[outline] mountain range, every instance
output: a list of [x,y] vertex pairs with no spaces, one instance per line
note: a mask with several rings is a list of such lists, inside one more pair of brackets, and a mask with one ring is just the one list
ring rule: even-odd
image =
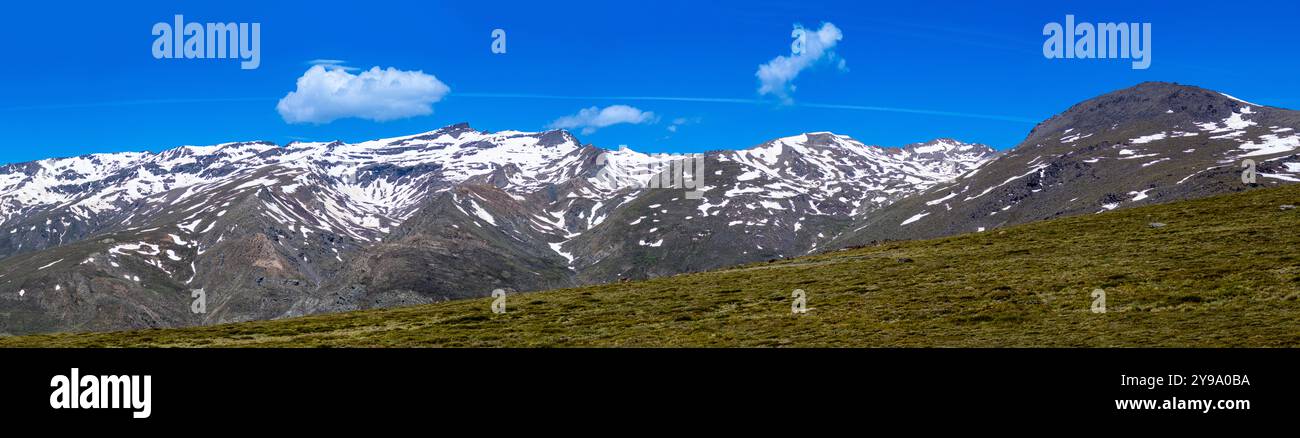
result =
[[[838,246],[869,244],[876,241],[935,237],[984,230],[1057,217],[1100,213],[1116,209],[1221,194],[1300,181],[1300,112],[1253,104],[1219,92],[1171,83],[1148,82],[1082,102],[1037,125],[1024,141],[979,168],[943,184],[937,185],[861,219],[829,245]],[[1246,185],[1242,180],[1246,160],[1254,161],[1254,182]]]
[[584,145],[569,132],[478,131],[463,123],[416,135],[356,143],[246,142],[173,148],[162,152],[97,154],[0,166],[0,333],[14,334],[203,325],[488,296],[495,289],[518,292],[673,275],[895,240],[978,232],[1020,223],[1243,190],[1241,160],[1257,161],[1258,186],[1300,181],[1300,113],[1248,103],[1211,90],[1166,83],[1145,83],[1078,104],[1036,126],[1025,141],[1002,154],[984,145],[941,139],[894,148],[867,145],[845,136],[820,131],[775,139],[747,149],[711,151],[699,157],[703,165],[695,189],[646,185],[683,158]]

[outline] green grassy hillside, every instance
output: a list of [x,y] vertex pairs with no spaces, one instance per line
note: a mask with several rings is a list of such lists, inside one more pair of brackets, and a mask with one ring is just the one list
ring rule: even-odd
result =
[[[1042,222],[942,239],[891,243],[807,257],[644,281],[510,295],[505,315],[490,312],[491,298],[411,307],[191,328],[87,334],[58,334],[0,339],[0,346],[138,346],[217,347],[344,346],[371,347],[448,346],[835,346],[847,347],[993,346],[1300,346],[1300,209],[1281,209],[1282,204],[1300,205],[1300,185]],[[790,313],[794,289],[806,291],[808,312],[800,315]],[[1106,290],[1106,314],[1090,312],[1092,290]]]

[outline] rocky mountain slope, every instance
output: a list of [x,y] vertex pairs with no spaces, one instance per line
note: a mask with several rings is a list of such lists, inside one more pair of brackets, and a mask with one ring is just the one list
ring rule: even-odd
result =
[[[1248,103],[1219,92],[1179,84],[1149,82],[1082,102],[1036,126],[1022,143],[979,168],[860,219],[829,246],[861,245],[876,241],[922,238],[990,230],[994,228],[1063,216],[1099,213],[1116,209],[1246,190],[1254,186],[1272,186],[1300,181],[1300,112]],[[1244,160],[1254,160],[1257,175],[1253,184],[1242,183]]]
[[[1300,342],[1300,274],[1295,265],[1295,249],[1300,243],[1300,209],[1284,209],[1283,205],[1300,205],[1300,186],[1295,185],[1056,219],[945,238],[891,243],[698,273],[509,296],[506,314],[493,314],[491,298],[202,327],[108,333],[41,335],[0,339],[0,347],[645,347],[1298,347]],[[804,291],[807,313],[792,314],[795,290]],[[1105,313],[1095,313],[1096,289],[1105,292]]]
[[[848,218],[869,213],[911,193],[939,184],[987,160],[992,149],[944,139],[900,148],[879,148],[826,132],[778,139],[747,150],[708,152],[697,189],[648,187],[644,182],[681,158],[585,146],[566,131],[488,133],[461,124],[417,135],[357,143],[292,143],[283,147],[261,142],[182,147],[158,153],[101,154],[7,165],[0,172],[0,278],[0,333],[176,326],[287,317],[313,313],[422,303],[488,295],[496,288],[521,291],[678,273],[807,252],[849,223]],[[193,312],[197,296],[204,296],[203,312]]]
[[[1015,224],[1205,196],[1300,181],[1300,112],[1251,104],[1210,90],[1165,83],[1146,83],[1080,103],[1037,126],[1023,143],[1002,155],[985,146],[943,139],[896,148],[871,146],[824,131],[780,138],[747,149],[714,151],[695,158],[656,155],[584,145],[566,131],[488,133],[460,124],[417,135],[355,143],[292,143],[283,147],[263,142],[181,147],[157,153],[100,154],[0,166],[0,334],[202,325],[482,297],[497,289],[518,292],[650,278],[785,258],[875,242],[983,232]],[[1241,183],[1242,161],[1255,161],[1256,183]]]
[[848,137],[827,133],[813,133],[773,140],[746,150],[710,152],[704,156],[706,173],[701,200],[689,199],[677,190],[648,190],[589,232],[567,241],[562,248],[575,254],[574,266],[587,283],[617,278],[637,278],[710,269],[752,261],[794,256],[811,251],[849,223],[851,217],[868,214],[908,195],[943,182],[984,162],[996,153],[987,146],[943,140],[897,148],[867,146]]

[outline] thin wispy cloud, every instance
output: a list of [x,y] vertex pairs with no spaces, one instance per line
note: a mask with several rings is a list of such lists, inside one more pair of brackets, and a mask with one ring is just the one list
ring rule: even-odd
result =
[[811,103],[798,103],[794,106],[810,108],[867,111],[899,113],[956,117],[981,119],[1036,124],[1040,121],[1025,117],[963,112],[923,109],[858,105]]
[[330,69],[341,69],[346,71],[353,72],[360,70],[359,68],[345,65],[347,61],[334,59],[314,59],[307,62],[308,65],[316,66],[317,65]]
[[147,99],[112,101],[90,102],[79,102],[20,106],[0,107],[0,111],[25,111],[48,110],[75,109],[135,106],[210,103],[264,102],[277,100],[272,97],[236,97],[232,98],[187,98],[165,99]]
[[626,105],[612,105],[602,108],[594,106],[582,109],[578,113],[562,117],[550,123],[547,128],[558,129],[581,129],[582,134],[590,134],[601,128],[621,124],[635,124],[652,123],[656,121],[657,117],[654,113]]
[[[656,101],[679,102],[714,103],[755,105],[771,105],[772,101],[761,99],[706,97],[659,96],[594,96],[511,93],[458,93],[456,97],[471,98],[534,99],[591,101],[596,100],[619,101]],[[796,102],[789,105],[793,107],[898,113],[968,118],[1034,124],[1040,121],[1029,117],[914,108],[862,105]]]
[[[652,96],[573,96],[518,93],[459,93],[455,96],[462,98],[523,99],[590,101],[657,101],[736,104],[749,105],[771,105],[770,101],[757,99],[706,97]],[[914,114],[979,119],[1034,124],[1040,121],[1029,117],[915,108],[823,103],[797,102],[790,106],[808,108]],[[275,101],[275,97],[250,97],[244,98],[153,99],[149,100],[113,101],[0,107],[0,111],[51,110],[146,105]]]
[[375,67],[356,75],[342,69],[333,69],[316,64],[297,80],[297,87],[278,102],[276,109],[287,123],[310,123],[321,124],[344,118],[357,118],[378,121],[384,121],[433,114],[433,104],[439,101],[450,92],[450,88],[432,75],[419,71],[404,71],[393,68],[383,69]]
[[690,119],[683,117],[679,117],[672,120],[666,129],[672,133],[676,133],[679,129],[679,127],[691,124],[699,123],[700,118],[696,117],[697,118]]
[[455,95],[459,97],[483,98],[528,99],[569,100],[629,100],[652,101],[690,102],[713,103],[738,103],[742,104],[761,103],[764,102],[756,99],[736,98],[696,97],[652,96],[588,96],[520,93],[463,93],[459,92]]

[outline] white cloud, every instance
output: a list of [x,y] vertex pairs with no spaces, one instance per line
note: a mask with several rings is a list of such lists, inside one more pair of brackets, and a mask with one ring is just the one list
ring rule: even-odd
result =
[[432,104],[439,101],[450,92],[450,88],[432,75],[417,71],[403,71],[392,68],[382,69],[376,67],[358,74],[353,74],[341,68],[332,68],[326,65],[314,65],[297,80],[297,89],[289,93],[277,103],[277,110],[287,123],[326,123],[339,119],[352,117],[378,121],[383,121],[432,114]]
[[[758,91],[760,95],[772,94],[787,102],[791,101],[790,95],[795,89],[794,80],[802,71],[815,65],[823,60],[836,63],[837,69],[846,70],[846,62],[837,56],[833,49],[843,37],[841,30],[827,21],[817,31],[806,30],[805,43],[802,52],[784,56],[779,56],[764,64],[760,65],[756,74],[760,83]],[[800,25],[795,25],[795,29],[802,29]]]
[[652,123],[658,120],[654,112],[644,111],[637,108],[625,105],[612,105],[604,108],[593,107],[582,109],[576,114],[562,117],[549,124],[548,128],[563,129],[571,129],[582,128],[582,134],[589,134],[594,132],[598,129],[617,124],[631,124]]

